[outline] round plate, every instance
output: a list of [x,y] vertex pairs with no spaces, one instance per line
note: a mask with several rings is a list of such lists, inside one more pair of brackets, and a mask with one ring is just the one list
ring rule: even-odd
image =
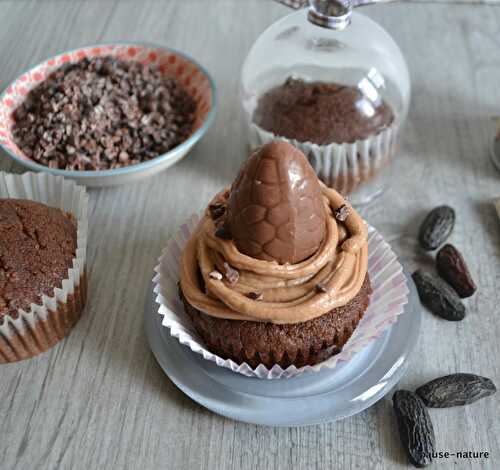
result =
[[287,426],[310,425],[338,420],[361,412],[383,397],[400,380],[406,369],[409,357],[414,348],[420,331],[421,313],[420,303],[412,279],[407,276],[410,291],[408,304],[396,323],[387,329],[384,334],[357,354],[348,362],[339,364],[335,369],[314,373],[306,373],[294,378],[267,380],[246,377],[205,360],[170,336],[169,329],[162,326],[162,317],[158,314],[152,291],[148,292],[145,313],[145,329],[152,350],[161,367],[178,388],[195,401],[212,411],[235,420],[256,424],[274,426]]

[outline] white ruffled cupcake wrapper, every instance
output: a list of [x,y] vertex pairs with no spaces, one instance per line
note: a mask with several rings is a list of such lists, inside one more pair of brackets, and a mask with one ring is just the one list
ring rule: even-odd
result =
[[264,379],[287,378],[296,376],[305,372],[318,372],[324,369],[334,369],[339,362],[345,362],[384,332],[390,325],[397,321],[398,316],[404,312],[404,306],[408,301],[409,290],[402,267],[393,251],[374,228],[369,227],[369,250],[368,269],[373,291],[368,308],[353,334],[340,353],[317,365],[298,368],[293,365],[285,369],[275,364],[270,370],[262,364],[254,369],[245,363],[238,364],[229,359],[224,359],[207,350],[202,340],[196,331],[189,317],[184,310],[184,306],[179,297],[178,289],[180,260],[182,251],[199,220],[199,216],[193,215],[183,224],[168,242],[155,269],[156,274],[153,279],[156,301],[159,305],[158,312],[163,318],[162,325],[170,329],[170,334],[192,350],[218,365],[249,377]]
[[[29,312],[19,309],[17,319],[7,315],[0,322],[0,363],[23,359],[37,354],[54,344],[56,336],[60,337],[70,329],[67,322],[75,322],[81,312],[75,312],[75,306],[81,309],[85,293],[85,286],[80,286],[81,281],[85,281],[85,268],[88,232],[88,196],[84,188],[60,177],[44,173],[28,173],[17,175],[0,172],[0,198],[25,199],[33,200],[62,210],[73,215],[77,221],[77,244],[76,255],[68,272],[67,278],[63,280],[61,288],[55,288],[53,296],[43,296],[40,305],[31,304]],[[46,325],[42,328],[38,328],[40,322],[48,322],[59,331],[51,331],[51,327]],[[59,313],[67,318],[57,319]],[[52,318],[51,314],[56,313],[56,317]]]

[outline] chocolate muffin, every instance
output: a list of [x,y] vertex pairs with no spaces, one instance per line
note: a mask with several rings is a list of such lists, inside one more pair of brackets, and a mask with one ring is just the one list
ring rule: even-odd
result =
[[317,364],[340,352],[347,341],[351,336],[369,305],[369,298],[372,291],[368,275],[367,274],[360,290],[353,299],[343,306],[334,309],[330,312],[305,322],[279,325],[270,323],[250,321],[228,320],[212,317],[194,308],[183,298],[186,312],[209,350],[223,358],[230,358],[238,364],[246,363],[255,369],[261,363],[270,368],[277,363],[284,369],[292,365],[299,367]]
[[313,365],[339,352],[352,334],[368,306],[371,289],[367,268],[368,250],[366,225],[338,192],[321,184],[302,152],[286,142],[275,141],[254,152],[245,163],[232,186],[222,191],[211,201],[197,229],[188,241],[182,254],[180,284],[180,295],[186,311],[209,350],[226,359],[230,358],[238,363],[246,362],[253,367],[263,364],[271,369],[276,363],[283,367]]
[[397,130],[395,114],[391,106],[379,96],[371,97],[359,87],[342,85],[337,83],[309,82],[289,77],[283,84],[269,90],[259,97],[252,119],[252,144],[262,145],[277,138],[286,139],[303,151],[310,161],[321,180],[343,194],[353,193],[362,183],[370,181],[385,167],[394,152]]
[[359,88],[332,83],[312,82],[289,78],[283,85],[273,88],[260,98],[254,116],[254,120],[260,127],[277,135],[303,142],[310,142],[322,145],[333,143],[351,143],[377,134],[392,124],[394,117],[393,111],[387,103],[382,100],[376,108],[363,94]]
[[77,243],[77,231],[76,222],[70,214],[34,201],[14,199],[0,199],[0,326],[5,326],[0,335],[0,362],[10,362],[31,357],[51,347],[68,333],[81,315],[85,300],[85,279],[82,279],[74,294],[70,296],[65,304],[58,302],[56,310],[48,310],[46,317],[37,319],[33,324],[26,323],[22,336],[17,328],[7,333],[10,324],[18,320],[23,313],[29,313],[32,309],[32,304],[42,305],[42,296],[53,297],[55,288],[61,288],[64,279],[68,279],[68,272],[76,255]]

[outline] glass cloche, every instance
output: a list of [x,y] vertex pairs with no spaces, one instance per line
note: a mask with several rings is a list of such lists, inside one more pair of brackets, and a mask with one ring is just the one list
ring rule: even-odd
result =
[[377,23],[364,15],[353,11],[351,0],[310,0],[309,8],[299,10],[277,21],[261,34],[252,47],[244,63],[241,78],[241,99],[249,127],[249,141],[252,148],[277,138],[288,140],[304,152],[323,181],[349,197],[353,204],[366,204],[381,194],[390,180],[391,161],[396,151],[398,133],[407,116],[410,96],[410,79],[405,59],[392,37]]

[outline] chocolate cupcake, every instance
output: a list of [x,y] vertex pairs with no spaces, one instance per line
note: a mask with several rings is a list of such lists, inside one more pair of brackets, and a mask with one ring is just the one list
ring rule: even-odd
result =
[[271,369],[277,363],[280,367],[314,365],[339,352],[350,337],[368,307],[371,288],[367,270],[368,253],[366,224],[338,192],[321,184],[303,153],[288,143],[278,141],[262,146],[249,157],[232,186],[220,192],[210,203],[197,229],[188,241],[182,254],[180,270],[180,293],[186,311],[209,350],[223,358],[255,367],[262,364]]
[[[84,220],[78,220],[78,214],[68,213],[56,207],[51,207],[36,201],[11,198],[0,198],[0,363],[14,362],[32,357],[47,350],[68,334],[80,317],[85,304],[86,294],[86,278],[83,266],[85,250],[81,245],[86,243],[86,227],[77,225]],[[6,177],[18,182],[21,177],[10,175]],[[77,212],[81,214],[84,208],[79,207]],[[58,182],[62,179],[52,178]]]
[[336,83],[308,82],[298,79],[288,78],[284,83],[264,93],[258,100],[252,119],[252,145],[258,146],[278,138],[286,139],[299,148],[305,153],[321,180],[343,194],[349,194],[357,190],[360,185],[373,179],[388,162],[394,151],[397,127],[394,111],[379,95],[370,98],[362,87],[347,86]]

